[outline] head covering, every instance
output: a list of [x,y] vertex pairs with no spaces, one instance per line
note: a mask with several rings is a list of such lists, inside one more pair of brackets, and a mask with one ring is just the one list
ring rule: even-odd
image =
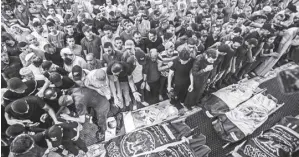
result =
[[263,11],[270,12],[272,11],[272,8],[269,6],[265,6],[263,9]]
[[82,71],[83,70],[80,66],[76,65],[72,68],[72,74],[73,78],[75,81],[80,80],[81,80],[83,74]]
[[32,53],[27,54],[25,57],[25,61],[28,62],[34,55],[33,51]]
[[62,106],[67,106],[67,101],[68,95],[64,95],[60,96],[60,98],[58,100],[59,105]]
[[12,101],[11,108],[13,111],[14,112],[19,114],[23,114],[26,113],[26,112],[29,108],[28,109],[28,105],[25,100],[21,99],[17,99],[19,100],[15,100],[13,103]]
[[268,30],[269,32],[273,33],[276,31],[274,30],[276,29],[272,28],[272,24],[268,23],[265,23],[262,27],[262,29]]
[[25,83],[21,81],[21,79],[15,77],[10,79],[7,81],[7,88],[14,91],[18,93],[20,93],[27,89],[28,88],[26,84]]
[[49,70],[52,65],[52,62],[50,61],[44,61],[41,66],[43,68],[41,69],[48,70]]
[[19,135],[25,131],[25,127],[23,125],[19,124],[14,124],[10,126],[6,129],[6,135],[10,137],[17,137],[15,136]]
[[35,143],[33,138],[30,135],[26,134],[20,134],[22,135],[18,135],[12,142],[10,147],[10,151],[13,153],[20,154],[30,151],[32,149],[34,149],[34,147],[32,147]]
[[55,72],[54,72],[50,74],[49,78],[50,82],[53,82],[51,83],[55,84],[56,87],[58,87],[62,85],[63,84],[61,75],[59,73]]
[[33,73],[31,69],[28,67],[24,67],[20,69],[19,73],[21,76],[25,76]]
[[63,48],[62,50],[61,48],[60,55],[63,56],[66,54],[73,54],[73,52],[69,49],[71,48]]
[[140,65],[144,65],[146,62],[146,57],[144,53],[142,52],[137,52],[136,51],[135,56],[137,60]]

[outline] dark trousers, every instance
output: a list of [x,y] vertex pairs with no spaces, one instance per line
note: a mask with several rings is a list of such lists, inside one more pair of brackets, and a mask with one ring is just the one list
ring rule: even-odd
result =
[[148,82],[148,84],[150,88],[149,94],[150,98],[149,103],[152,104],[157,103],[159,102],[160,84],[160,80],[158,80],[154,82]]
[[86,145],[83,140],[79,138],[77,141],[70,140],[66,141],[63,141],[63,145],[65,148],[67,150],[76,156],[79,154],[79,150],[81,150],[85,152],[89,151],[88,150],[87,146]]

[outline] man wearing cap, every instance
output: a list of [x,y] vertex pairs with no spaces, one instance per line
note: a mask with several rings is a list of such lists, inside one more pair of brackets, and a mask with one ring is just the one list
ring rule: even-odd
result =
[[54,72],[50,74],[49,79],[51,83],[52,83],[54,87],[64,90],[64,89],[67,90],[75,85],[75,82],[67,76],[62,76],[56,72]]
[[45,123],[44,118],[46,112],[52,119],[55,124],[59,123],[56,117],[55,113],[52,108],[47,105],[42,99],[36,96],[28,96],[23,98],[16,100],[5,107],[5,117],[8,123],[8,124],[12,125],[18,123],[20,123],[31,126],[29,125],[39,126],[45,128],[52,124],[48,123]]
[[14,101],[20,98],[31,95],[38,95],[42,97],[43,95],[44,90],[49,86],[50,82],[47,80],[39,80],[37,81],[33,79],[24,82],[19,78],[14,77],[14,78],[9,79],[7,82],[7,89],[8,89],[3,95],[4,104],[5,106]]
[[76,156],[79,154],[79,150],[81,150],[86,153],[87,153],[88,149],[86,145],[82,139],[80,137],[80,132],[82,129],[82,125],[76,122],[62,122],[64,123],[57,124],[52,126],[46,131],[45,136],[47,140],[51,143],[52,148],[56,148],[55,152],[59,152],[62,151],[61,155],[65,155],[63,149],[69,151],[69,154],[72,154]]
[[87,27],[89,26],[85,26],[82,28],[82,32],[83,32],[85,36],[81,41],[81,45],[83,49],[84,54],[87,55],[89,53],[93,53],[96,58],[101,60],[102,58],[102,51],[103,51],[101,47],[102,43],[100,38],[94,35],[93,34],[91,28]]
[[[114,100],[121,102],[116,104],[122,104],[119,106],[122,110],[123,108],[123,104],[127,105],[125,106],[127,107],[132,103],[131,98],[129,93],[131,88],[131,91],[136,101],[140,101],[140,93],[137,92],[137,89],[134,83],[132,75],[132,69],[127,63],[123,62],[115,62],[107,66],[107,74],[110,82],[110,86]],[[124,96],[125,100],[123,102],[123,98]]]
[[77,65],[73,67],[72,71],[69,75],[69,79],[70,77],[76,84],[76,86],[81,87],[85,86],[84,85],[84,82],[86,78],[87,74],[91,71],[84,69],[83,69],[79,66]]
[[64,66],[63,66],[66,71],[71,72],[73,67],[76,65],[77,65],[83,68],[84,69],[86,69],[87,65],[86,61],[81,57],[74,55],[69,48],[63,48],[60,53],[61,56],[64,61]]
[[104,52],[103,57],[102,65],[103,65],[107,67],[107,65],[115,61],[121,61],[122,55],[124,55],[120,52],[116,50],[114,50],[114,48],[111,42],[105,42],[103,46],[105,54]]
[[7,52],[3,51],[5,52],[1,52],[1,73],[5,80],[8,81],[8,79],[15,77],[16,77],[20,78],[19,71],[22,67],[23,66],[19,58],[20,57],[13,56],[9,56]]

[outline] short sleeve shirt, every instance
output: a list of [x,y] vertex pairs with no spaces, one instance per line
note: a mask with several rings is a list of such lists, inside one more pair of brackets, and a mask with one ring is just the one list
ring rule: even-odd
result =
[[[130,69],[130,66],[124,62],[117,62],[120,63],[123,67],[123,69],[118,76],[119,83],[120,82],[128,82],[128,76],[130,76],[131,75],[133,71],[131,67]],[[111,68],[113,64],[109,64],[111,65],[108,65],[107,70],[107,75],[113,75],[112,70],[111,72]]]
[[20,99],[22,100],[20,101],[26,101],[29,106],[29,108],[28,113],[23,114],[19,114],[14,112],[11,107],[12,103],[10,103],[7,107],[6,105],[5,112],[7,113],[11,116],[17,119],[21,119],[20,120],[24,119],[28,119],[34,122],[39,122],[40,120],[41,115],[45,113],[46,112],[42,109],[45,107],[45,102],[40,98],[36,96],[28,96]]

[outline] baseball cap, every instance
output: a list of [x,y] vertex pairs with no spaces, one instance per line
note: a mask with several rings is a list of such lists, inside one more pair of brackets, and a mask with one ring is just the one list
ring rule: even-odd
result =
[[80,80],[81,80],[82,76],[82,68],[80,66],[76,65],[72,68],[72,74],[73,78],[75,81]]
[[59,73],[55,72],[54,72],[50,74],[49,78],[50,82],[51,82],[57,87],[61,86],[63,84],[61,75]]
[[22,80],[16,77],[13,78],[9,79],[7,82],[7,88],[16,92],[16,93],[20,93],[27,89],[28,88],[26,84],[25,83],[21,81]]
[[14,124],[10,126],[6,129],[6,132],[5,132],[7,136],[12,137],[18,136],[19,135],[25,131],[25,127],[23,125],[19,124]]
[[32,70],[28,67],[24,67],[20,69],[19,73],[21,76],[25,76],[31,74],[32,74]]
[[28,62],[34,55],[34,53],[30,53],[25,56],[25,61]]
[[41,66],[43,68],[41,69],[48,70],[49,70],[52,64],[52,62],[50,61],[44,61]]
[[101,81],[105,81],[106,79],[106,74],[104,70],[103,69],[99,69],[95,71],[95,76],[97,80]]
[[11,105],[11,109],[13,110],[13,112],[20,114],[24,114],[28,109],[28,105],[26,101],[22,99],[17,99],[19,100],[15,100]]
[[135,54],[135,56],[137,60],[140,65],[144,65],[146,62],[146,57],[144,53],[139,51],[136,51]]

